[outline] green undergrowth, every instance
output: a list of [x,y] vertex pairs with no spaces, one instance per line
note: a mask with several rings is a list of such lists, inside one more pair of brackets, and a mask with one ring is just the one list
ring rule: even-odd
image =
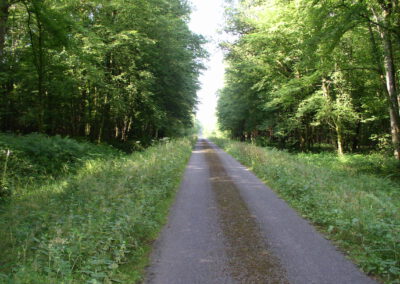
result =
[[399,163],[395,161],[375,156],[370,157],[354,156],[335,157],[331,155],[303,154],[291,154],[279,150],[258,147],[250,144],[232,141],[225,139],[212,138],[212,140],[234,157],[249,168],[259,177],[304,216],[310,220],[342,249],[367,273],[377,277],[388,283],[400,283],[400,185],[396,178],[392,179],[392,173],[396,174],[395,169]]
[[40,183],[48,183],[68,174],[75,173],[82,167],[84,167],[86,161],[106,159],[123,154],[109,145],[96,145],[85,142],[79,142],[75,140],[63,137],[57,136],[50,137],[42,134],[32,134],[23,136],[19,136],[11,134],[0,133],[0,168],[1,172],[0,189],[0,200],[8,196],[24,195],[26,190],[33,190]]
[[366,174],[391,180],[399,185],[400,185],[400,162],[392,158],[380,153],[364,154],[348,154],[340,156],[334,153],[320,153],[316,154],[310,153],[300,153],[296,155],[300,160],[312,165],[327,168],[329,168],[338,172],[344,172],[350,175]]
[[23,193],[0,206],[0,283],[134,283],[142,278],[149,248],[165,219],[169,205],[179,184],[183,171],[190,155],[194,140],[186,139],[167,141],[142,151],[127,155],[118,154],[113,157],[105,155],[101,158],[85,159],[76,171],[60,177],[51,182],[29,184]]

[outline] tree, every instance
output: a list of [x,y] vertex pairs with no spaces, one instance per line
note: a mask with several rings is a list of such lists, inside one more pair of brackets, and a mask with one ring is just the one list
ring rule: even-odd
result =
[[[399,39],[398,24],[398,5],[391,1],[361,1],[345,2],[337,0],[321,1],[304,0],[287,2],[278,0],[270,1],[248,1],[242,0],[236,11],[231,13],[230,25],[227,29],[239,35],[239,39],[234,43],[226,44],[228,68],[226,84],[221,92],[219,116],[221,127],[230,130],[233,136],[240,137],[238,124],[233,129],[231,121],[247,121],[250,112],[256,120],[246,132],[256,131],[274,145],[305,150],[311,149],[314,144],[329,143],[336,146],[338,153],[368,147],[372,149],[375,144],[370,137],[387,135],[389,127],[381,127],[386,124],[391,125],[392,143],[396,158],[398,158],[398,122],[398,92],[396,84],[396,63],[400,46],[392,40]],[[238,76],[231,76],[232,71],[240,68],[245,65],[251,66],[258,73],[243,72]],[[385,113],[383,101],[388,105],[390,111]],[[240,103],[229,102],[228,96]],[[248,96],[255,91],[257,96]],[[235,111],[238,106],[242,111]]]
[[198,77],[203,67],[201,61],[207,54],[202,47],[204,40],[189,30],[187,23],[190,10],[186,2],[178,0],[118,0],[114,1],[98,0],[73,0],[69,1],[47,0],[4,2],[7,13],[0,14],[0,21],[8,21],[7,30],[0,30],[0,49],[2,38],[4,43],[2,62],[3,67],[0,71],[1,90],[0,105],[0,131],[35,132],[76,136],[85,136],[94,141],[121,145],[129,140],[140,140],[145,145],[155,138],[181,135],[192,123],[198,85]]

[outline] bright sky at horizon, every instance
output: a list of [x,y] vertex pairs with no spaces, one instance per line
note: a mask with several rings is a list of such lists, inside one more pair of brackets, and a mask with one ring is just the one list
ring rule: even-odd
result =
[[198,91],[198,100],[199,98],[198,110],[196,116],[203,126],[209,131],[216,128],[216,117],[217,91],[223,87],[224,81],[224,73],[223,54],[218,45],[220,35],[218,31],[222,30],[224,23],[224,0],[190,0],[193,6],[193,10],[189,26],[192,31],[199,34],[202,34],[209,42],[206,47],[210,55],[209,59],[206,63],[207,68],[200,77],[201,86],[201,90]]

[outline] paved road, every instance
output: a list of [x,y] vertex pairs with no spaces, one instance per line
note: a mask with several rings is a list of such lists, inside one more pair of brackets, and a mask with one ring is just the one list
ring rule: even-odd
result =
[[198,141],[191,157],[181,187],[171,211],[168,222],[155,244],[150,267],[148,269],[146,283],[153,284],[270,283],[313,284],[335,283],[340,284],[369,284],[376,283],[362,273],[313,228],[308,222],[303,219],[248,170],[234,159],[210,142],[203,139]]

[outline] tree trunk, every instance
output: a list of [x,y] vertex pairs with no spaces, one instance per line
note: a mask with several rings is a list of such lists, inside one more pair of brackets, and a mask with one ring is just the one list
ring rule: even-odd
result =
[[337,147],[338,155],[341,156],[344,154],[343,147],[343,137],[341,128],[337,126],[335,129],[336,130],[337,138]]
[[397,90],[393,57],[392,45],[391,41],[390,36],[387,32],[382,30],[381,35],[383,41],[384,49],[384,62],[386,83],[389,99],[389,106],[391,125],[392,141],[394,148],[394,154],[396,159],[400,159],[400,127],[399,108],[397,96]]
[[[1,80],[0,85],[0,98],[1,110],[0,119],[1,131],[10,130],[7,128],[11,125],[10,122],[11,116],[10,118],[9,111],[10,105],[9,94],[10,86],[12,89],[12,84],[10,84],[10,78],[5,81]],[[7,72],[7,67],[4,63],[4,53],[5,39],[7,31],[7,27],[8,13],[9,5],[8,0],[0,0],[0,72]]]
[[[44,45],[43,32],[44,34],[42,23],[39,15],[40,13],[39,8],[34,5],[32,11],[29,7],[28,4],[24,3],[27,11],[28,15],[27,23],[31,46],[32,50],[34,65],[38,76],[37,83],[38,92],[37,113],[37,126],[39,132],[44,132],[44,126],[45,102],[44,75],[45,71],[44,54]],[[32,14],[36,14],[36,27],[32,28]],[[37,30],[37,35],[35,35],[34,30]]]
[[39,132],[45,132],[44,124],[45,118],[44,119],[45,114],[45,110],[46,106],[45,99],[44,76],[45,72],[44,67],[44,59],[43,36],[43,29],[42,24],[38,18],[38,16],[37,15],[38,37],[38,64],[37,68],[38,72],[38,84],[39,106]]
[[8,0],[0,0],[0,63],[3,59],[4,53],[4,49],[5,41],[7,30],[7,23],[9,12],[9,6]]
[[352,152],[356,152],[358,150],[358,146],[360,142],[359,137],[361,131],[361,127],[362,125],[360,121],[358,121],[357,124],[355,134],[353,138],[352,145]]
[[397,94],[396,77],[394,60],[392,44],[392,40],[390,32],[386,29],[381,26],[389,27],[390,23],[389,19],[390,15],[389,11],[383,9],[382,16],[379,16],[376,11],[373,11],[376,21],[382,24],[377,27],[382,41],[383,47],[384,75],[386,86],[386,93],[388,97],[389,110],[390,118],[392,141],[393,146],[394,150],[394,155],[396,159],[400,160],[400,127],[399,106]]

